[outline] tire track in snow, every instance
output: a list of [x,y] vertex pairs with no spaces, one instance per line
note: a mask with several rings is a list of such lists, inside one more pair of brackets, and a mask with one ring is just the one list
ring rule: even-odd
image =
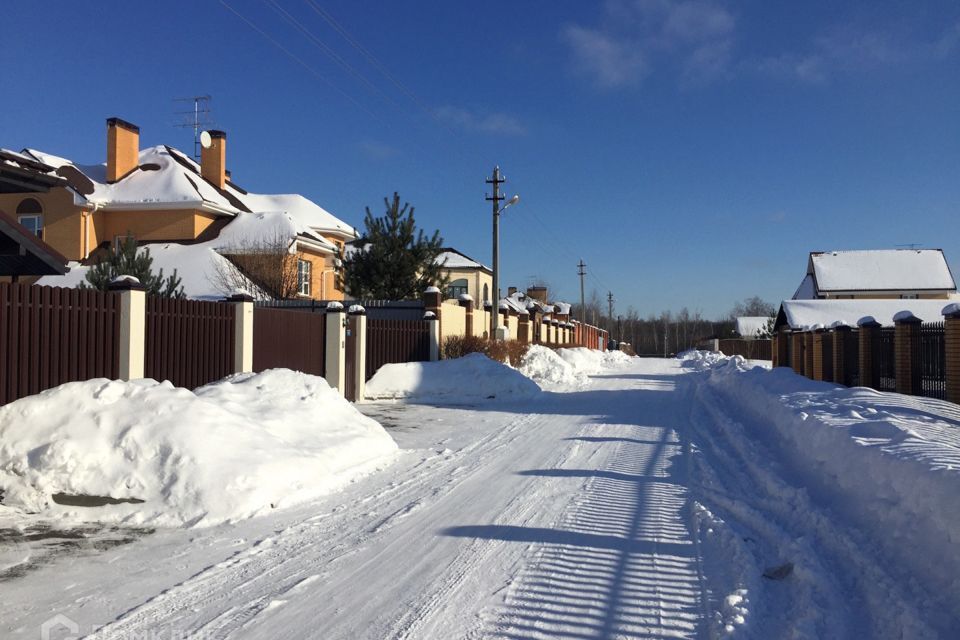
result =
[[[200,637],[227,637],[236,630],[248,627],[251,621],[305,580],[313,576],[328,577],[337,561],[353,554],[411,514],[438,499],[495,458],[492,454],[508,446],[541,416],[532,414],[518,417],[458,451],[430,456],[406,471],[401,478],[349,505],[343,505],[328,513],[312,517],[255,542],[222,562],[212,565],[120,616],[87,637],[106,640],[112,638],[117,640],[163,629],[177,629],[178,633],[208,634]],[[431,479],[440,481],[425,492],[424,486]],[[377,515],[384,510],[392,510],[387,518]]]

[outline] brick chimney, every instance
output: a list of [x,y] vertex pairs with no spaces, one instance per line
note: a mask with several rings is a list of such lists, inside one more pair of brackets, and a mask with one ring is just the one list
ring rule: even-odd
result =
[[109,184],[121,179],[139,165],[139,127],[119,118],[114,117],[107,119],[107,162],[106,179]]
[[220,189],[224,188],[226,181],[225,150],[226,146],[226,135],[223,131],[211,130],[207,131],[211,139],[210,146],[201,148],[201,173],[202,177]]

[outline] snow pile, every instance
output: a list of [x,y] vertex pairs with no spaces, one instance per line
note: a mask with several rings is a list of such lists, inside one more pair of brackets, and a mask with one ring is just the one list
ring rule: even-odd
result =
[[541,387],[559,389],[582,386],[586,381],[586,376],[576,370],[574,366],[560,356],[552,349],[539,345],[532,345],[525,354],[519,369],[520,373],[535,381]]
[[533,381],[514,369],[477,352],[459,358],[434,362],[423,362],[388,364],[381,367],[366,385],[366,397],[372,399],[404,399],[422,402],[451,403],[469,403],[492,399],[502,400],[530,398],[540,393],[540,388]]
[[[360,414],[321,378],[278,368],[258,374],[243,374],[191,391],[149,379],[128,382],[99,379],[65,384],[0,408],[0,482],[6,506],[89,520],[168,526],[207,526],[257,515],[276,507],[290,506],[329,492],[393,457],[398,447],[378,423]],[[57,503],[77,502],[57,495],[108,498],[117,503],[87,509]]]
[[631,357],[620,351],[600,351],[582,347],[562,348],[555,352],[578,372],[585,375],[592,375],[597,374],[608,368],[615,368],[623,366],[631,361]]
[[786,456],[800,483],[819,501],[829,506],[837,515],[849,519],[889,555],[906,575],[919,576],[931,593],[943,595],[942,607],[960,612],[960,556],[956,552],[956,532],[960,530],[960,408],[949,403],[811,381],[785,369],[748,368],[740,359],[726,359],[716,362],[705,378],[709,387],[731,405],[731,412],[741,414],[747,434]]
[[725,365],[732,360],[741,363],[745,362],[741,356],[728,357],[721,353],[701,350],[688,350],[677,355],[677,358],[682,362],[684,367],[702,371],[708,370],[717,365]]

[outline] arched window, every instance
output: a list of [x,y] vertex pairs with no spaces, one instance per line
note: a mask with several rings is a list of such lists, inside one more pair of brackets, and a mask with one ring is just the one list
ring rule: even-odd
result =
[[483,302],[485,302],[489,301],[489,289],[487,284],[483,284]]
[[458,299],[460,295],[468,293],[468,284],[466,279],[462,278],[453,281],[448,284],[446,294],[446,298]]
[[39,201],[33,198],[27,198],[20,202],[16,209],[18,222],[39,238],[43,238],[43,212],[42,207]]

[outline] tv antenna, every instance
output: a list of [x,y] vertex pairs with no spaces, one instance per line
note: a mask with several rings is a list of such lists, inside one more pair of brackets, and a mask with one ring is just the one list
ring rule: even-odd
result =
[[192,128],[194,132],[194,159],[199,163],[201,151],[201,132],[213,126],[214,122],[211,117],[210,103],[212,98],[209,94],[191,97],[175,98],[173,102],[182,103],[193,103],[193,108],[174,112],[181,120],[173,126],[180,128]]

